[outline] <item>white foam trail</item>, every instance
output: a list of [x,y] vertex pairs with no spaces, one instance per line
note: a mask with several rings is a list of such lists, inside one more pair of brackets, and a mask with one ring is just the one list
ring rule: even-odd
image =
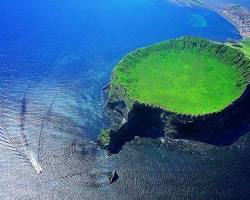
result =
[[35,171],[40,174],[41,172],[42,174],[42,169],[41,165],[38,161],[37,156],[33,153],[35,152],[29,151],[28,153],[30,160],[30,162]]

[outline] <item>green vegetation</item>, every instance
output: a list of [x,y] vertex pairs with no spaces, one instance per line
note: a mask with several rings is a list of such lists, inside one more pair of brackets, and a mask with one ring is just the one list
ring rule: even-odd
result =
[[98,141],[102,147],[105,147],[109,145],[110,141],[110,129],[102,129],[99,135],[98,140]]
[[250,58],[250,39],[245,39],[243,40],[239,43],[232,42],[228,42],[227,45],[231,47],[237,48],[241,50]]
[[241,42],[241,43],[243,47],[243,51],[247,54],[246,55],[250,57],[250,39],[246,39]]
[[123,88],[127,96],[128,100],[162,108],[168,111],[180,114],[192,115],[196,116],[219,112],[236,100],[240,97],[246,88],[249,78],[249,60],[243,53],[236,48],[232,48],[227,45],[211,42],[207,40],[189,37],[184,37],[176,40],[172,40],[136,50],[123,59],[117,66],[112,75],[111,94],[119,88]]

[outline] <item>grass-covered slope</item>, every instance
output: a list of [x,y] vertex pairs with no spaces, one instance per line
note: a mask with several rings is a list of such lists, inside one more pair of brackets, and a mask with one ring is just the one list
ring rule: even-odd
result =
[[240,49],[241,50],[250,58],[250,39],[245,39],[243,40],[239,43],[232,42],[228,42],[227,45],[231,47]]
[[226,45],[211,42],[207,40],[189,37],[182,38],[161,43],[137,50],[126,57],[118,64],[114,71],[112,76],[111,93],[118,87],[124,88],[127,97],[126,98],[133,101],[162,108],[168,111],[179,114],[194,115],[196,116],[219,112],[228,106],[237,99],[239,98],[246,88],[249,78],[249,62],[242,52],[235,48],[232,48]]
[[241,44],[242,44],[244,53],[246,53],[247,56],[250,57],[250,39],[246,39],[242,41]]

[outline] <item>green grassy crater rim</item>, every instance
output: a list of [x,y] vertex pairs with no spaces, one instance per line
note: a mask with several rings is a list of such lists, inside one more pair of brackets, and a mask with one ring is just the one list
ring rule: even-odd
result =
[[131,53],[121,60],[113,71],[111,83],[111,90],[118,87],[122,87],[126,92],[126,97],[130,100],[164,109],[178,114],[199,116],[219,112],[223,110],[241,97],[247,86],[250,78],[249,73],[250,64],[249,59],[241,50],[219,43],[210,41],[205,39],[190,37],[184,37],[167,41],[143,48],[138,49]]

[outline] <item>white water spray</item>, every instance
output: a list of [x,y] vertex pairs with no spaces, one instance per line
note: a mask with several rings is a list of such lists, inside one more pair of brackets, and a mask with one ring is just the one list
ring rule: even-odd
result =
[[29,157],[30,162],[35,171],[40,174],[42,173],[42,169],[41,165],[38,161],[38,159],[36,155],[33,151],[28,151],[27,153]]

